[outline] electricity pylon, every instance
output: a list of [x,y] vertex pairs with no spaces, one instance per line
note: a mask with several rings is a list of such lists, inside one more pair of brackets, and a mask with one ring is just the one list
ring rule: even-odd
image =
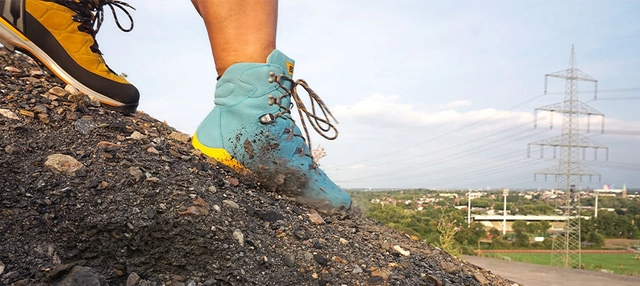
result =
[[[560,149],[557,165],[548,169],[537,172],[534,176],[539,175],[554,175],[558,184],[558,188],[564,191],[564,201],[563,214],[566,219],[564,228],[553,241],[553,248],[551,260],[551,265],[569,268],[581,268],[580,207],[580,191],[579,184],[583,176],[601,176],[580,162],[580,150],[582,150],[584,159],[586,149],[594,148],[594,158],[597,158],[597,149],[606,149],[608,157],[608,148],[590,139],[580,135],[579,126],[580,115],[586,115],[588,120],[587,132],[590,128],[590,116],[602,116],[602,132],[604,132],[604,114],[578,100],[578,81],[595,82],[594,100],[597,96],[597,80],[580,70],[576,66],[574,46],[572,48],[569,69],[556,72],[545,75],[545,95],[547,91],[547,77],[561,78],[566,80],[565,86],[564,101],[542,107],[536,109],[536,119],[533,126],[537,125],[537,111],[545,111],[562,114],[562,135],[530,143],[528,147],[530,152],[530,145],[539,145],[541,150],[541,157],[545,156],[542,151],[545,146],[553,147],[553,157],[556,158],[557,149]],[[554,123],[551,119],[551,128]]]

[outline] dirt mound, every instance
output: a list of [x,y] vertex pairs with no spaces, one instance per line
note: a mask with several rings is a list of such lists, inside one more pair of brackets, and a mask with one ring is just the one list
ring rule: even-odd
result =
[[98,107],[86,96],[78,95],[28,57],[0,49],[0,246],[0,285],[319,285],[509,285],[513,283],[480,268],[450,256],[442,251],[412,240],[401,234],[364,217],[355,210],[346,213],[320,214],[284,195],[273,192],[209,160],[190,147],[189,137],[141,112],[127,116]]

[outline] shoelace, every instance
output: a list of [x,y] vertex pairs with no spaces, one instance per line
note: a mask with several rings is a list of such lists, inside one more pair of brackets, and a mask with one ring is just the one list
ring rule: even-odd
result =
[[[295,103],[306,138],[302,136],[303,141],[308,142],[309,154],[304,154],[311,158],[314,163],[313,168],[316,164],[311,151],[311,140],[306,123],[306,119],[316,131],[320,135],[326,139],[331,140],[337,139],[338,131],[334,124],[331,123],[331,118],[336,123],[337,121],[321,98],[315,93],[303,79],[294,80],[283,75],[277,75],[271,71],[269,81],[278,83],[279,87],[287,92],[277,97],[269,95],[269,105],[276,104],[283,110],[277,114],[273,114],[272,122],[278,117],[284,117],[293,121],[290,115],[291,109]],[[307,93],[310,99],[311,105],[311,111],[308,110],[297,91],[297,86],[301,86]],[[286,107],[280,104],[282,98],[287,96],[291,98],[290,106]],[[288,89],[282,84],[281,79],[290,82],[292,87]],[[316,115],[316,107],[322,112],[322,116]]]
[[[115,0],[52,0],[52,1],[67,7],[77,13],[73,18],[74,21],[81,23],[78,29],[83,32],[89,33],[94,39],[94,43],[91,47],[91,50],[96,53],[101,54],[99,47],[94,38],[100,29],[104,19],[104,5],[108,6],[111,10],[116,24],[121,31],[126,32],[130,32],[134,26],[134,22],[132,16],[126,9],[127,8],[136,9],[126,2]],[[125,13],[131,23],[129,28],[124,28],[120,23],[115,8],[119,9]]]

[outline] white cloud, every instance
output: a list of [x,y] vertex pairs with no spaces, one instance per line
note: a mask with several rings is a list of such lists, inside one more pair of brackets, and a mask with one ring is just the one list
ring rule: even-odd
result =
[[[418,127],[426,127],[459,126],[467,124],[473,124],[484,123],[488,124],[487,128],[502,127],[506,124],[520,124],[531,121],[533,117],[531,113],[523,112],[506,111],[489,108],[462,112],[451,109],[430,111],[426,110],[418,110],[411,104],[405,103],[399,95],[373,95],[351,105],[340,105],[333,108],[334,115],[345,123],[370,124],[397,129],[412,129]],[[450,108],[470,105],[469,101],[456,100],[443,106]]]
[[443,108],[447,108],[454,109],[460,107],[464,107],[471,106],[471,101],[467,100],[455,100],[442,105]]

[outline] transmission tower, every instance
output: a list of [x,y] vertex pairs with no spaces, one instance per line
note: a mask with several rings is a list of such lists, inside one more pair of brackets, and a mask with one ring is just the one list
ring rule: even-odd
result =
[[[551,265],[569,268],[580,268],[581,264],[580,211],[580,189],[579,184],[584,176],[588,176],[590,180],[594,176],[601,177],[598,173],[590,169],[581,162],[580,153],[581,149],[583,161],[587,149],[594,149],[594,159],[597,159],[598,148],[606,150],[608,157],[608,148],[590,139],[580,135],[579,126],[579,120],[582,115],[587,115],[587,133],[590,129],[590,116],[601,116],[602,124],[601,132],[604,132],[604,114],[578,100],[578,81],[595,82],[594,100],[597,96],[597,80],[580,70],[576,66],[574,46],[572,46],[569,69],[556,72],[545,75],[545,95],[547,91],[547,77],[566,79],[564,97],[564,101],[535,109],[536,119],[533,124],[536,128],[538,111],[548,111],[552,117],[553,113],[562,113],[562,135],[538,141],[529,144],[528,149],[530,155],[530,145],[540,145],[541,157],[544,157],[543,151],[544,147],[553,147],[553,159],[558,159],[558,165],[535,173],[534,178],[538,175],[554,175],[560,190],[564,190],[563,214],[566,219],[564,228],[553,241],[553,248],[551,260]],[[551,118],[551,129],[554,122]],[[556,155],[559,147],[559,156]]]

